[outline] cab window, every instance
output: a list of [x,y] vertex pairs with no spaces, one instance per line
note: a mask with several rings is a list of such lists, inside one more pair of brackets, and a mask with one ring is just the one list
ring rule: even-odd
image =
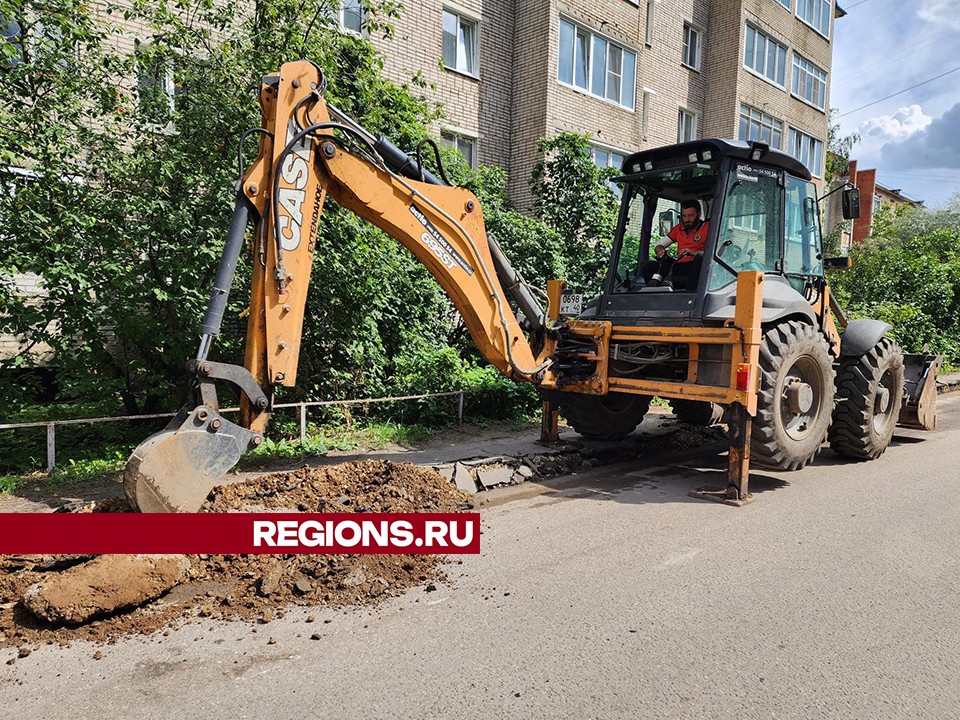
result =
[[709,286],[712,291],[735,281],[735,273],[745,270],[777,271],[780,257],[780,231],[782,211],[781,172],[775,169],[739,164],[729,174],[723,201],[723,209],[716,246],[716,256],[721,262],[715,263]]

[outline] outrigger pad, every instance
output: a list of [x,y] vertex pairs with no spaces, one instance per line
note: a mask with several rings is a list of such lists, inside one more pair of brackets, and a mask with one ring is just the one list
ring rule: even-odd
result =
[[755,497],[750,493],[744,498],[738,498],[736,489],[732,487],[724,488],[720,488],[713,486],[701,486],[689,491],[688,496],[704,500],[725,504],[736,507],[742,507],[753,502]]
[[167,428],[150,436],[134,450],[125,468],[123,484],[129,501],[142,512],[197,512],[209,493],[238,461],[244,453],[262,441],[262,436],[228,421],[209,407],[202,405],[188,412],[182,411]]

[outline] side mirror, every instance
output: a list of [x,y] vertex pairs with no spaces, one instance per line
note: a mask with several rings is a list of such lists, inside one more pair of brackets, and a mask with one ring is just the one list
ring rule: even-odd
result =
[[666,237],[678,222],[678,213],[674,210],[671,209],[661,212],[658,217],[659,221],[659,233],[661,237]]
[[860,195],[858,187],[844,189],[841,194],[842,215],[845,220],[860,218]]

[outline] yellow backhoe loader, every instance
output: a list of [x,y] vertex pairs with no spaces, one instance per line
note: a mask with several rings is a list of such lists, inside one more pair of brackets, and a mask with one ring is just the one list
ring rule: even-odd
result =
[[[261,89],[262,124],[259,156],[239,182],[235,209],[203,324],[198,355],[187,364],[198,389],[198,405],[182,409],[168,427],[145,440],[131,455],[123,480],[128,497],[142,511],[194,511],[243,453],[261,444],[277,386],[294,386],[317,227],[326,196],[388,233],[425,265],[449,295],[483,356],[508,378],[538,384],[545,397],[545,435],[554,436],[558,411],[585,437],[622,439],[640,423],[653,395],[668,398],[681,418],[706,424],[722,418],[730,427],[728,486],[705,496],[738,505],[748,501],[749,458],[770,468],[795,469],[808,465],[827,441],[841,456],[873,460],[886,449],[898,420],[929,429],[935,425],[936,356],[905,356],[886,334],[890,326],[874,320],[845,320],[825,281],[816,187],[800,162],[759,142],[703,140],[636,153],[623,162],[621,209],[604,291],[583,308],[561,280],[547,283],[547,312],[485,230],[482,206],[471,192],[442,181],[384,138],[376,138],[324,99],[324,75],[314,63],[299,60],[264,78]],[[653,242],[670,233],[683,203],[696,200],[706,221],[697,276],[682,283],[644,275]],[[220,328],[238,259],[252,221],[252,294],[243,367],[215,362],[209,352]],[[230,382],[241,391],[241,415],[237,424],[220,415],[216,383]],[[844,190],[844,205],[855,205],[852,190]],[[846,328],[840,336],[833,316]]]

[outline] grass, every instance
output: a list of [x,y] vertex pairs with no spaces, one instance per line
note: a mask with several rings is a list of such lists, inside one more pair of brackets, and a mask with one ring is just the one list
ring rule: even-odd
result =
[[76,460],[72,459],[67,460],[65,465],[57,467],[53,476],[48,475],[44,470],[20,474],[10,474],[0,475],[0,495],[11,493],[32,484],[41,490],[90,481],[90,480],[120,473],[129,455],[116,447],[104,451],[105,456],[101,458]]
[[333,450],[376,449],[389,444],[407,445],[419,443],[436,435],[442,429],[418,424],[406,425],[390,421],[368,423],[362,426],[309,426],[306,443],[301,446],[298,438],[285,437],[278,440],[267,438],[262,445],[243,457],[240,467],[262,466],[272,461],[300,459],[310,456],[322,456]]
[[[390,444],[405,445],[415,444],[433,437],[443,429],[416,424],[406,425],[390,421],[351,426],[308,426],[307,442],[301,447],[298,435],[294,437],[267,438],[261,446],[243,457],[240,463],[241,468],[266,467],[273,463],[288,460],[299,460],[309,457],[322,456],[333,450],[376,449]],[[42,491],[116,475],[121,472],[134,445],[110,445],[98,453],[98,457],[74,458],[63,459],[67,451],[58,452],[59,464],[53,477],[42,470],[0,475],[0,495],[12,493],[31,485]]]

